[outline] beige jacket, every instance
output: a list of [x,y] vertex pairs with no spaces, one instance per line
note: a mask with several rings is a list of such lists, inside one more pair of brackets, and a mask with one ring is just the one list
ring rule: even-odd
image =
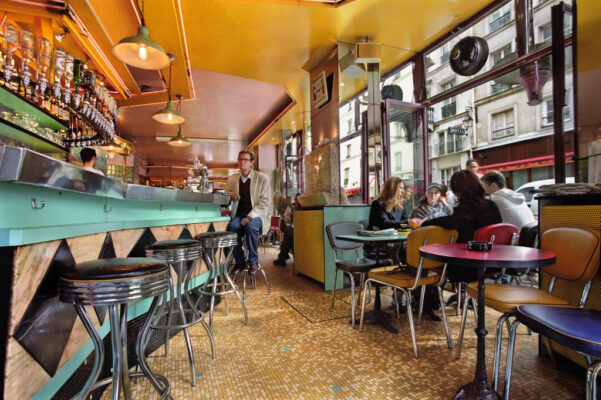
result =
[[[270,226],[270,217],[272,205],[271,202],[271,190],[268,175],[253,169],[250,188],[251,196],[252,209],[249,214],[250,217],[255,218],[261,218],[262,222],[262,234],[267,234]],[[239,193],[239,182],[241,174],[239,172],[228,177],[227,186],[227,190],[231,192]],[[232,206],[232,219],[236,214],[238,201],[233,201]]]

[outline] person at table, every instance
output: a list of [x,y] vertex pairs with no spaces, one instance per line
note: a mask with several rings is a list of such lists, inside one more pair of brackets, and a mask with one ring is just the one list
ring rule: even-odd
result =
[[495,171],[490,171],[481,178],[481,181],[486,193],[490,196],[490,199],[496,203],[499,208],[503,222],[512,224],[519,228],[536,220],[531,210],[526,203],[524,195],[516,192],[510,189],[506,188],[506,180],[502,173]]
[[404,181],[397,177],[390,177],[385,182],[379,196],[371,204],[369,217],[368,230],[376,230],[392,228],[401,228],[401,226],[407,224],[408,219],[406,209],[405,197],[404,196],[405,188]]
[[238,243],[234,249],[235,266],[234,273],[238,273],[246,267],[242,245],[243,235],[247,238],[249,272],[252,276],[259,270],[258,263],[258,251],[259,235],[267,233],[270,225],[271,193],[268,175],[252,169],[252,164],[254,160],[254,156],[251,152],[244,150],[238,153],[238,166],[241,172],[231,175],[228,179],[226,187],[233,201],[232,210],[233,218],[228,225],[227,230],[238,234]]
[[[452,174],[450,186],[457,199],[457,203],[451,215],[430,219],[423,222],[422,226],[436,225],[448,229],[453,229],[458,231],[457,243],[466,243],[473,239],[475,231],[484,226],[502,222],[501,212],[495,202],[485,198],[485,190],[477,176],[469,170],[462,170]],[[449,265],[448,272],[449,280],[454,283],[461,282],[473,282],[477,280],[477,269],[473,268]]]
[[452,208],[448,205],[446,197],[443,194],[443,190],[441,185],[437,183],[430,183],[426,188],[426,193],[419,201],[417,207],[413,209],[410,215],[410,219],[419,222],[419,226],[425,220],[449,215],[453,212]]

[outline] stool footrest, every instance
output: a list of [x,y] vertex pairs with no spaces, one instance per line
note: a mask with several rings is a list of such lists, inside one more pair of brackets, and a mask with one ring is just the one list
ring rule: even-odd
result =
[[[154,377],[163,385],[161,396],[158,400],[165,400],[170,398],[170,383],[166,377],[157,373],[153,373]],[[97,389],[101,387],[107,386],[113,382],[113,376],[106,378],[98,381],[93,384],[90,390],[92,391]],[[149,378],[144,373],[140,372],[130,372],[129,375],[130,378]]]

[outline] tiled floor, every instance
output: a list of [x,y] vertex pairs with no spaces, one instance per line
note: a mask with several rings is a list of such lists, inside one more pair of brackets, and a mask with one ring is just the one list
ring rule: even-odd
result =
[[[414,359],[408,324],[402,315],[400,321],[393,317],[393,323],[399,330],[399,334],[391,334],[376,326],[366,325],[361,333],[349,325],[350,305],[338,298],[334,310],[330,309],[331,293],[325,293],[320,285],[300,276],[293,276],[291,260],[285,268],[272,265],[276,252],[275,248],[260,256],[271,283],[271,295],[267,296],[264,280],[258,278],[258,289],[248,291],[246,303],[249,315],[249,326],[244,326],[240,303],[232,298],[229,302],[229,316],[224,315],[224,302],[217,307],[213,328],[217,349],[217,360],[211,359],[208,340],[201,327],[194,327],[191,331],[197,359],[197,387],[191,387],[188,361],[182,333],[171,340],[169,358],[163,357],[162,347],[148,358],[151,367],[171,380],[173,399],[451,399],[458,388],[473,379],[476,358],[474,325],[472,317],[467,329],[462,358],[455,361],[454,351],[447,348],[442,323],[431,322],[427,316],[416,331],[420,358]],[[521,329],[517,341],[511,399],[571,399],[584,398],[584,376],[582,371],[555,370],[548,359],[537,355],[537,337]],[[494,327],[498,314],[487,311],[487,330],[492,333],[487,338],[487,366],[490,377],[492,370],[492,349],[494,341]],[[146,381],[133,386],[135,399],[157,398]],[[449,320],[453,341],[457,338],[460,320],[449,307]],[[348,292],[341,292],[341,298],[348,298]]]

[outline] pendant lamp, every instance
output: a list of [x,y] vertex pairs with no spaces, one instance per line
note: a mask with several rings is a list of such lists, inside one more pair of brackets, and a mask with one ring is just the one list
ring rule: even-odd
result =
[[[170,54],[169,74],[168,95],[168,101],[165,107],[160,110],[155,112],[152,117],[156,122],[173,125],[180,125],[185,123],[186,119],[179,110],[176,110],[171,101],[171,96],[170,94],[171,86],[172,64],[175,59],[175,56]],[[181,105],[181,97],[180,99],[180,107]]]
[[184,136],[181,129],[181,124],[176,135],[176,136],[171,139],[167,142],[168,145],[176,147],[188,147],[192,145],[192,143],[185,137]]
[[159,44],[150,39],[148,30],[146,27],[143,12],[144,2],[142,2],[142,10],[140,10],[141,18],[141,24],[135,36],[126,37],[122,39],[112,48],[112,52],[115,57],[124,63],[138,68],[151,70],[164,69],[170,64],[169,56]]
[[99,148],[108,152],[116,152],[120,150],[121,150],[121,145],[117,143],[114,139],[111,139],[110,142],[103,145],[99,146]]

